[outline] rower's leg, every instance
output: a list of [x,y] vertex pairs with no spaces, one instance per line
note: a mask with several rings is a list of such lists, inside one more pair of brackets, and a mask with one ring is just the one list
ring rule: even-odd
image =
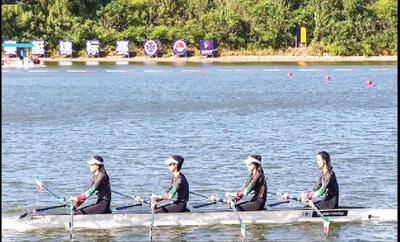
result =
[[237,204],[236,207],[239,211],[253,211],[264,210],[265,202],[267,201],[263,200],[256,200],[254,201],[250,201]]
[[334,200],[335,199],[330,199],[332,200],[322,200],[314,203],[315,206],[319,209],[332,209],[337,208],[336,203]]
[[109,202],[105,200],[102,200],[102,201],[96,204],[90,205],[82,208],[76,211],[76,214],[100,214],[109,213]]
[[185,212],[186,210],[186,203],[182,202],[180,203],[176,203],[165,205],[159,208],[154,212],[158,213],[163,213],[180,212]]

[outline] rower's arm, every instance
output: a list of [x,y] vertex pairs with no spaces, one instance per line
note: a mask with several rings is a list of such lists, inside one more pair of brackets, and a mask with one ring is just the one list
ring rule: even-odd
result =
[[103,173],[99,173],[98,177],[96,179],[92,184],[89,189],[82,194],[77,196],[78,202],[78,203],[82,203],[84,201],[94,193],[98,188],[101,182],[105,176],[105,174]]
[[326,189],[328,186],[330,182],[331,178],[331,174],[329,173],[327,173],[324,178],[324,180],[322,183],[322,178],[319,179],[320,184],[319,188],[314,191],[313,196],[315,198],[320,197],[325,193]]
[[260,178],[262,174],[263,173],[258,173],[258,174],[254,176],[251,180],[252,181],[247,181],[245,185],[245,188],[237,192],[237,197],[241,197],[245,196],[251,192],[254,188],[257,183],[257,182]]
[[176,179],[174,183],[172,185],[168,193],[162,195],[162,199],[164,199],[162,200],[171,199],[176,195],[177,191],[181,186],[181,179],[179,178],[180,179]]
[[321,175],[320,175],[317,182],[314,186],[314,187],[312,191],[314,192],[320,189],[322,185],[322,180]]

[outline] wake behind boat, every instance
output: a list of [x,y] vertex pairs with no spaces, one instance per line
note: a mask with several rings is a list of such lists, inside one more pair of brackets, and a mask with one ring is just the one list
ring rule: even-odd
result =
[[[175,213],[164,213],[156,214],[154,226],[203,226],[223,224],[228,225],[239,224],[232,210],[221,210],[199,209],[191,212]],[[98,214],[74,215],[74,228],[99,229],[108,229],[125,227],[146,226],[150,226],[150,212],[132,211],[115,211],[109,214]],[[273,209],[258,211],[240,211],[239,213],[244,223],[249,224],[285,224],[309,222],[314,223],[320,223],[321,219],[317,213],[312,209],[308,208],[283,208],[281,209]],[[354,222],[365,222],[369,221],[380,222],[397,222],[397,208],[377,208],[355,207],[341,207],[337,209],[332,209],[320,210],[323,215],[331,217],[331,222],[335,223]],[[41,212],[31,211],[19,218],[19,222],[26,225],[26,229],[31,230],[42,228],[67,228],[70,220],[70,216],[68,212],[58,211],[45,211]]]

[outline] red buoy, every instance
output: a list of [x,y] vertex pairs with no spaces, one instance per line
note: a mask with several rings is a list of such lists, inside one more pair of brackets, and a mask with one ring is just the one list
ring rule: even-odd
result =
[[330,79],[331,81],[331,76],[330,75],[326,75],[325,78],[325,79],[329,81]]
[[371,79],[367,79],[366,84],[368,86],[372,85],[373,83]]
[[288,72],[287,75],[289,77],[291,77],[293,74],[290,72]]

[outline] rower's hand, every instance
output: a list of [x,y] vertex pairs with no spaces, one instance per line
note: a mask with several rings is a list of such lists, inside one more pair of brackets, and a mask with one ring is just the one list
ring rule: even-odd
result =
[[219,200],[216,194],[212,194],[209,198],[210,201],[215,202]]
[[236,204],[236,199],[231,199],[227,201],[228,205],[231,207],[235,206]]
[[236,197],[236,193],[234,192],[226,192],[225,195],[225,197]]
[[305,204],[309,203],[307,202],[309,201],[313,201],[313,194],[312,192],[308,193],[306,193],[302,192],[300,196],[301,198],[301,202]]
[[78,202],[78,200],[77,196],[70,196],[69,201],[72,202],[70,201],[74,202]]
[[143,204],[143,198],[140,196],[136,196],[134,199],[136,202],[141,204],[142,202]]
[[289,198],[289,193],[286,192],[282,194],[282,198],[286,200],[290,199]]
[[159,195],[153,194],[151,196],[151,205],[150,203],[151,207],[151,208],[156,209],[157,207],[157,196]]
[[162,200],[162,195],[152,194],[151,197],[152,198],[156,201],[158,201]]
[[154,199],[151,203],[151,208],[152,208],[156,209],[157,207],[157,201],[155,200]]

